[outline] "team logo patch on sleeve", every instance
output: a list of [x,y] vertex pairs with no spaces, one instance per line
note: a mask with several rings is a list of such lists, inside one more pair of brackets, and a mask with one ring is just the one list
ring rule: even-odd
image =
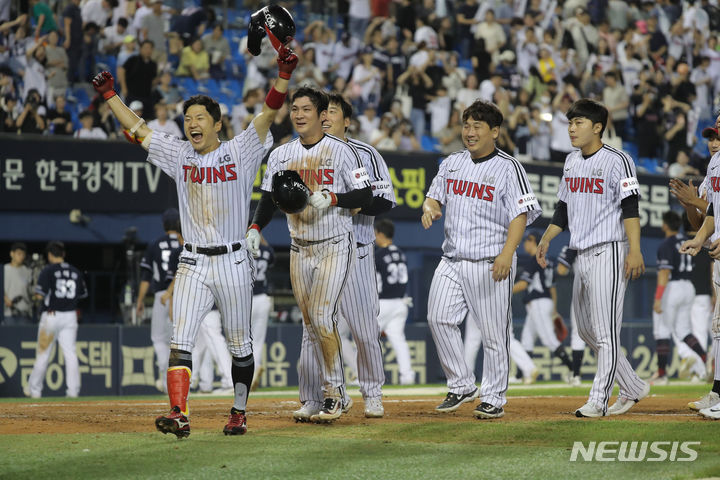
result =
[[374,195],[378,195],[384,193],[388,193],[392,191],[392,185],[390,182],[380,181],[370,183]]
[[534,205],[538,205],[538,202],[536,196],[532,194],[527,194],[522,196],[517,199],[517,205],[520,207],[529,207]]
[[369,181],[369,175],[364,167],[359,167],[361,168],[356,169],[351,172],[352,184],[356,187],[362,187],[365,183]]
[[621,192],[625,192],[639,189],[639,183],[636,177],[629,177],[624,179],[620,180]]

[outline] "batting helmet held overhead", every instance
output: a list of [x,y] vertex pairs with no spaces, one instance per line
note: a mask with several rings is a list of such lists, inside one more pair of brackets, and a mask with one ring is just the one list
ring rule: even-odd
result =
[[305,184],[297,172],[290,170],[284,170],[274,174],[272,181],[272,189],[271,196],[273,201],[278,208],[285,213],[290,214],[296,214],[302,212],[306,207],[308,203],[308,199],[312,192]]
[[282,45],[288,45],[294,38],[296,31],[295,21],[289,11],[278,5],[270,5],[259,10],[252,14],[248,30],[248,38],[247,47],[249,52],[254,56],[260,55],[261,49],[261,42],[263,37],[267,34],[274,48],[278,51]]

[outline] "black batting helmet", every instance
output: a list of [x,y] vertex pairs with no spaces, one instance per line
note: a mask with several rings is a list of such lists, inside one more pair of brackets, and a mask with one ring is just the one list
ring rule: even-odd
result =
[[251,15],[251,20],[248,29],[248,50],[252,55],[256,56],[260,54],[260,44],[267,31],[273,44],[276,50],[280,49],[280,44],[285,45],[289,44],[294,38],[296,33],[296,28],[294,20],[289,11],[278,5],[270,5],[257,11]]
[[305,184],[297,172],[290,170],[284,170],[274,174],[272,181],[272,188],[271,197],[276,206],[282,211],[288,214],[296,214],[301,212],[306,208],[311,191]]

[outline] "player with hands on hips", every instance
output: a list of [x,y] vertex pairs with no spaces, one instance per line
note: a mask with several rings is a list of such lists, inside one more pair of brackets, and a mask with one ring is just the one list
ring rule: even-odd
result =
[[76,342],[78,325],[76,312],[79,300],[87,297],[88,293],[82,274],[77,268],[65,262],[65,248],[62,242],[50,242],[46,248],[48,264],[40,273],[35,290],[35,299],[42,299],[42,309],[38,331],[36,354],[36,359],[24,390],[24,394],[33,398],[40,398],[46,373],[55,340],[63,353],[65,363],[66,393],[67,397],[78,397],[81,385],[78,358],[76,351]]
[[449,392],[436,411],[451,412],[478,397],[474,373],[465,360],[459,326],[465,319],[476,322],[481,331],[484,348],[483,373],[481,384],[481,402],[473,412],[479,420],[504,417],[509,370],[509,339],[512,326],[510,302],[516,262],[516,250],[527,226],[540,216],[541,210],[522,165],[514,158],[496,148],[495,144],[503,119],[502,113],[494,104],[478,100],[463,112],[462,140],[466,148],[449,156],[440,164],[438,172],[432,182],[423,205],[422,225],[427,228],[442,215],[441,207],[445,205],[443,255],[434,274],[429,294],[428,321],[446,378]]
[[[372,203],[372,192],[368,174],[356,149],[343,140],[323,132],[322,123],[326,118],[328,107],[328,96],[322,91],[308,87],[301,87],[293,94],[290,118],[299,137],[273,150],[269,157],[261,188],[264,192],[254,214],[251,229],[261,231],[271,220],[277,206],[272,197],[281,198],[283,192],[275,192],[275,188],[287,188],[287,183],[274,182],[290,171],[301,178],[291,184],[304,183],[303,187],[313,192],[303,209],[288,210],[284,205],[291,238],[290,255],[291,282],[295,298],[303,316],[303,346],[307,345],[317,362],[322,364],[322,403],[317,403],[304,388],[300,390],[302,408],[292,414],[295,421],[331,422],[342,416],[346,396],[340,343],[337,328],[337,318],[342,294],[352,270],[356,255],[356,241],[353,230],[351,209],[365,208]],[[299,369],[300,385],[305,382],[303,369]]]
[[[192,365],[192,351],[201,321],[214,304],[218,306],[227,338],[228,348],[232,356],[232,378],[234,386],[234,400],[227,423],[222,431],[227,435],[242,435],[247,429],[245,409],[254,371],[250,323],[253,271],[254,266],[245,237],[252,185],[263,158],[272,145],[272,137],[268,132],[277,112],[284,103],[290,77],[299,61],[286,42],[277,45],[278,78],[266,97],[262,110],[245,130],[229,141],[221,142],[218,137],[222,124],[220,109],[216,101],[204,95],[193,96],[183,104],[185,142],[168,134],[155,133],[117,96],[113,88],[114,80],[110,72],[102,72],[93,79],[93,86],[102,96],[123,128],[149,152],[148,161],[159,167],[176,182],[182,230],[185,242],[175,279],[172,310],[175,318],[167,378],[167,384],[171,410],[169,414],[158,417],[155,422],[156,428],[163,433],[171,433],[182,439],[190,434],[188,398]],[[282,22],[276,22],[270,11],[260,22],[278,38],[286,39],[294,34],[294,22],[291,29],[286,16]],[[255,28],[247,35],[254,39],[258,34]]]
[[[568,131],[572,145],[578,149],[567,156],[558,192],[558,202],[551,222],[538,245],[536,260],[544,269],[547,265],[546,256],[551,240],[565,229],[570,231],[569,248],[579,251],[574,267],[576,278],[573,291],[573,304],[581,337],[597,354],[598,367],[587,403],[575,411],[576,417],[597,417],[623,414],[649,393],[649,385],[641,379],[631,367],[620,346],[620,332],[623,315],[623,304],[627,281],[639,277],[645,269],[640,246],[639,187],[633,161],[626,153],[603,144],[601,137],[608,119],[608,111],[602,104],[589,99],[580,99],[572,104],[566,115],[569,121]],[[616,380],[621,388],[617,400],[609,409],[608,404]]]

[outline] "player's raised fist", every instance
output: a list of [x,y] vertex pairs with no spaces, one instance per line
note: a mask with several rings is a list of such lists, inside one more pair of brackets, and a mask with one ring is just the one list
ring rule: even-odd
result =
[[107,71],[103,71],[95,76],[92,81],[93,86],[96,91],[102,95],[105,100],[107,100],[116,94],[114,90],[114,79],[111,73]]
[[298,57],[293,51],[293,50],[285,46],[281,46],[278,52],[277,60],[279,71],[279,77],[284,79],[289,80],[298,63]]

